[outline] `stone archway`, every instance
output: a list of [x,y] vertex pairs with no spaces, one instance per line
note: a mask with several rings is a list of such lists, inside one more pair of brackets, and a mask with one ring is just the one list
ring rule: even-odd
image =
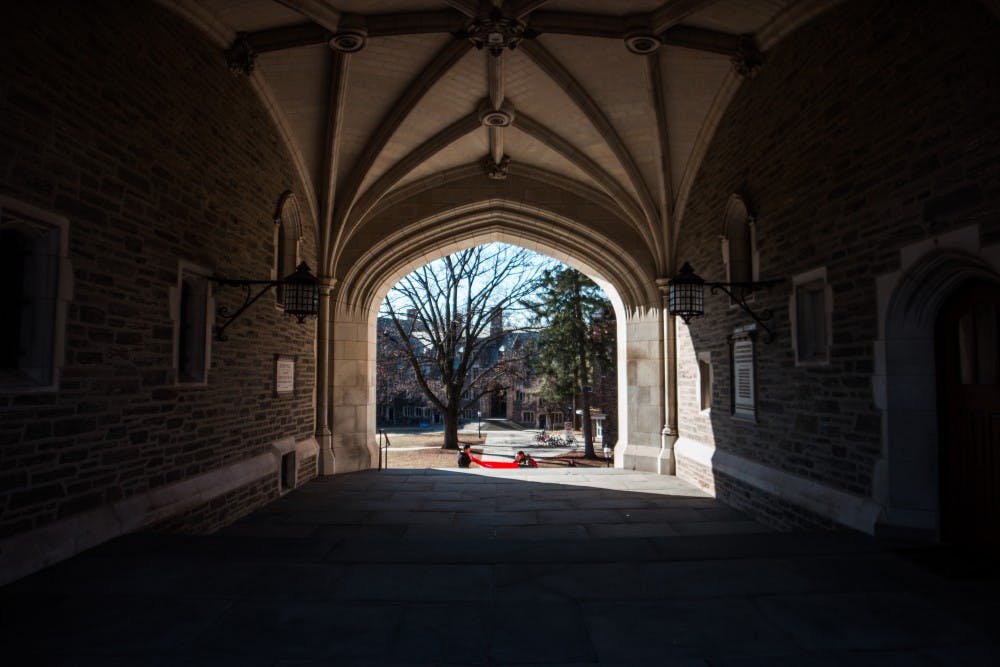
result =
[[883,337],[876,342],[875,396],[883,411],[883,457],[876,471],[875,497],[884,507],[879,530],[900,532],[932,541],[939,539],[940,534],[938,385],[935,360],[935,326],[942,307],[962,284],[974,278],[1000,284],[1000,270],[994,257],[978,248],[978,229],[973,229],[924,247],[920,255],[911,255],[904,272],[883,278],[879,285],[884,326]]
[[629,467],[637,467],[634,451],[642,450],[651,460],[646,469],[655,469],[665,417],[663,335],[659,293],[651,272],[612,239],[556,213],[493,202],[449,209],[447,219],[422,220],[403,225],[360,252],[332,296],[332,347],[330,380],[332,449],[333,464],[323,469],[335,473],[369,468],[375,455],[375,347],[378,306],[392,285],[413,269],[457,250],[492,242],[502,242],[531,249],[568,264],[588,275],[606,292],[615,310],[618,323],[618,369],[620,437],[616,465],[624,468],[627,454],[632,457]]

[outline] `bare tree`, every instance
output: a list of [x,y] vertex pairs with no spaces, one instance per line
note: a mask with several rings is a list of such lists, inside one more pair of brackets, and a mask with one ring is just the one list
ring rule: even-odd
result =
[[[508,388],[519,361],[511,354],[500,360],[490,358],[500,338],[510,332],[525,299],[535,291],[542,273],[551,261],[528,250],[494,243],[458,252],[424,266],[405,277],[390,290],[382,306],[382,316],[392,319],[394,331],[388,342],[406,356],[418,385],[429,401],[442,414],[444,429],[444,449],[458,449],[458,423],[462,411],[476,405],[482,396]],[[497,326],[499,320],[508,326]]]
[[[397,410],[404,404],[422,395],[422,391],[414,379],[409,360],[399,345],[378,344],[377,349],[376,374],[376,403],[379,407],[378,420],[390,421],[390,413],[396,420],[399,416]],[[384,325],[380,317],[379,328],[382,340],[388,342],[394,332]]]

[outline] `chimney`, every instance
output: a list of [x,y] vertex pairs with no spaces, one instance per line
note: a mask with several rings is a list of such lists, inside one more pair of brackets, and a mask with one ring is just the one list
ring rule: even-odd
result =
[[502,335],[504,328],[503,329],[502,309],[498,307],[493,310],[491,315],[490,328],[490,337],[496,337]]

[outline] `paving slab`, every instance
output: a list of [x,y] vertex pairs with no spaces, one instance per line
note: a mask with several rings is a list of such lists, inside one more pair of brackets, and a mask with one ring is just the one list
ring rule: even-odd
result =
[[675,478],[611,469],[567,469],[496,470],[377,470],[318,479],[212,535],[135,534],[118,539],[0,589],[0,641],[8,664],[309,666],[314,665],[644,665],[696,667],[727,665],[1000,665],[1000,584],[994,560],[962,561],[883,544],[853,532],[779,533]]

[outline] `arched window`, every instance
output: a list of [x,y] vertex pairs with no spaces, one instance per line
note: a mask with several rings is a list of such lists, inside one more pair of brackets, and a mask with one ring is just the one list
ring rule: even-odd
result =
[[[274,245],[275,250],[273,274],[277,281],[293,273],[300,260],[300,246],[303,234],[300,209],[295,196],[293,192],[289,191],[282,195],[275,218]],[[279,307],[284,307],[284,293],[281,285],[276,290],[276,302]]]
[[756,237],[753,216],[749,213],[744,198],[737,194],[732,194],[727,204],[722,235],[722,251],[726,274],[726,281],[731,283],[752,282],[757,280],[757,264]]

